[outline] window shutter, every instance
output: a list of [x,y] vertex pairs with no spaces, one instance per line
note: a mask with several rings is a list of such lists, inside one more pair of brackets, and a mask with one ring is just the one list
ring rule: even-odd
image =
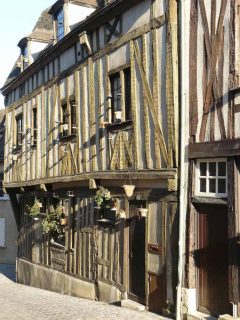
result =
[[5,218],[0,218],[0,247],[4,247],[5,245]]

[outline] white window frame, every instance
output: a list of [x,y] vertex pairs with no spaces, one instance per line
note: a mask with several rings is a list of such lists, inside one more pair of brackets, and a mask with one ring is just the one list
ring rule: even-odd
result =
[[[212,197],[221,198],[225,198],[228,196],[227,183],[228,185],[227,172],[227,159],[225,158],[220,158],[216,159],[198,159],[196,162],[196,170],[195,183],[195,195],[198,196]],[[217,165],[216,172],[216,176],[209,176],[209,163],[211,163],[212,162],[217,163],[221,162],[225,162],[226,164],[226,175],[224,176],[218,176],[218,167]],[[221,193],[215,192],[216,193],[209,192],[209,178],[215,178],[216,182],[216,191],[218,191],[218,179],[225,179],[226,181],[226,191],[225,193]],[[200,172],[200,163],[207,163],[207,169],[206,176],[202,176],[206,178],[206,192],[200,192],[200,177],[201,179]]]
[[6,222],[5,218],[0,218],[0,248],[4,248],[5,246],[5,232]]

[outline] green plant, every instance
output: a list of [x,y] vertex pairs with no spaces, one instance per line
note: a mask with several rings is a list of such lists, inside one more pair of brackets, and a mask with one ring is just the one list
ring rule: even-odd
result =
[[51,219],[48,214],[48,216],[47,217],[43,219],[42,224],[43,229],[43,233],[48,234],[56,233],[60,234],[61,232],[60,226],[58,221],[54,220],[51,220]]
[[96,194],[94,198],[95,202],[96,203],[98,207],[103,208],[111,208],[111,204],[113,201],[113,199],[109,190],[108,189],[101,186],[100,185],[98,192],[97,190]]
[[41,206],[40,202],[36,199],[35,199],[34,203],[31,207],[29,211],[29,216],[33,218],[38,217],[40,214],[40,210]]
[[59,203],[56,207],[55,212],[56,216],[61,217],[65,216],[64,215],[65,207],[60,204]]
[[63,234],[63,229],[61,225],[61,218],[65,217],[64,216],[64,205],[63,207],[60,203],[55,207],[55,209],[53,205],[50,205],[49,210],[46,216],[42,221],[43,233],[48,234],[55,235],[58,237]]

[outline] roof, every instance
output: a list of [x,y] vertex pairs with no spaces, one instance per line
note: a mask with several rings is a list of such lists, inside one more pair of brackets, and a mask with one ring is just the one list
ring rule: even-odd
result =
[[[40,69],[43,65],[48,63],[75,43],[79,37],[79,34],[84,31],[89,32],[98,27],[109,21],[126,10],[134,6],[144,0],[133,0],[129,1],[123,0],[113,0],[103,7],[96,10],[92,13],[84,20],[76,24],[76,27],[72,30],[60,41],[55,44],[50,43],[39,55],[35,61],[26,69],[18,75],[17,79],[12,79],[11,84],[9,83],[1,88],[2,94],[7,95],[9,91],[14,89],[28,79],[32,75]],[[60,0],[63,1],[69,1],[67,0]]]
[[97,8],[98,6],[98,0],[57,0],[50,9],[49,12],[50,15],[54,15],[57,10],[65,3],[73,3],[77,5],[83,5]]
[[[51,15],[48,13],[49,9],[50,8],[46,8],[41,14],[35,26],[34,27],[32,32],[27,36],[23,38],[19,41],[18,46],[21,47],[30,39],[48,43],[52,42],[53,36],[53,24]],[[4,86],[8,84],[21,73],[20,62],[21,64],[21,57],[19,56],[12,69],[5,82]]]
[[36,24],[33,29],[33,31],[37,29],[51,30],[53,29],[52,18],[49,12],[50,7],[46,9],[41,13],[41,14]]
[[8,84],[14,79],[21,73],[21,69],[20,65],[21,61],[21,56],[19,56],[14,65],[6,80],[4,84],[4,86]]

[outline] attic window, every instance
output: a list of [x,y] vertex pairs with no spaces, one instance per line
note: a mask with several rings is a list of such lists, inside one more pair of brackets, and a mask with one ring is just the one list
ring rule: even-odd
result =
[[58,12],[57,10],[56,17],[56,33],[57,41],[60,41],[64,36],[64,15],[63,8],[61,8]]
[[27,45],[22,48],[23,66],[23,70],[24,70],[28,67],[29,63],[28,56],[28,49]]

